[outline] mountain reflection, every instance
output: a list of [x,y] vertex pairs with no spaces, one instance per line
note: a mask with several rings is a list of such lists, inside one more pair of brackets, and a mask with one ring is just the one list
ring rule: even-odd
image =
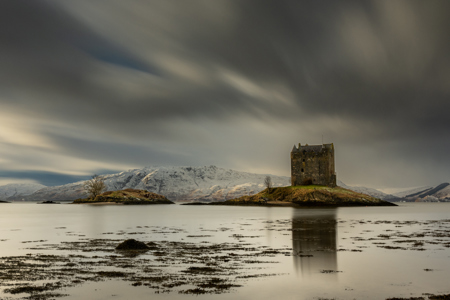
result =
[[[292,239],[294,256],[294,264],[297,274],[302,274],[302,276],[309,276],[320,273],[321,271],[337,271],[337,232],[336,209],[304,209],[300,210],[294,210],[294,214],[292,220]],[[336,277],[334,272],[329,276]]]

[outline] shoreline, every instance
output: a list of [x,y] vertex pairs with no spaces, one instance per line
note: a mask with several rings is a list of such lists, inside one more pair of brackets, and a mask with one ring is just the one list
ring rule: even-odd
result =
[[73,202],[68,204],[82,205],[81,204],[98,205],[124,205],[124,203],[110,202],[94,202],[90,203],[86,202],[82,203],[75,203]]
[[266,207],[281,207],[304,208],[325,208],[348,207],[393,207],[399,205],[393,204],[380,204],[376,205],[372,204],[366,205],[368,204],[338,204],[316,203],[309,203],[301,204],[289,202],[271,202],[263,203],[249,202],[245,203],[241,202],[240,203],[220,202],[213,202],[209,203],[199,202],[192,202],[190,203],[184,203],[179,205],[198,206],[208,205],[217,206],[243,206]]

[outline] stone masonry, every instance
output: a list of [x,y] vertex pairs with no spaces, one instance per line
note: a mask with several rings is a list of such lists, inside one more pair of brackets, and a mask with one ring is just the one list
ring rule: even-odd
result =
[[299,143],[298,149],[295,144],[291,152],[291,186],[306,185],[323,185],[332,187],[336,187],[335,159],[334,161],[334,144],[310,145],[307,144],[303,146]]

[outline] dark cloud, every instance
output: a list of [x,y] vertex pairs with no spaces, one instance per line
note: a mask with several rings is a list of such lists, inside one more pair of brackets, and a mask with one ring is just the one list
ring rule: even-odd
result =
[[[44,185],[49,186],[55,186],[89,179],[91,176],[73,176],[61,173],[56,173],[50,172],[29,170],[17,171],[0,171],[0,178],[8,178],[21,180],[25,179],[32,180]],[[105,171],[113,171],[111,170],[102,170]]]
[[127,144],[116,142],[112,142],[92,140],[86,140],[86,139],[54,135],[49,135],[50,139],[56,143],[59,148],[58,150],[71,156],[94,161],[101,157],[102,161],[113,165],[117,160],[120,157],[130,165],[140,165],[144,166],[149,165],[155,161],[163,165],[182,165],[186,159],[185,154],[181,150],[174,153],[170,149],[166,149],[159,147],[145,146],[133,144]]
[[[327,142],[335,142],[340,160],[337,164],[340,180],[374,186],[418,185],[448,180],[449,173],[441,167],[449,163],[447,141],[450,137],[450,120],[446,115],[450,105],[450,43],[447,37],[450,26],[450,4],[443,1],[276,1],[268,0],[242,1],[200,0],[185,2],[161,1],[63,1],[4,1],[0,3],[0,82],[3,113],[33,123],[21,131],[31,132],[49,144],[49,150],[68,157],[67,165],[61,167],[68,173],[74,160],[94,161],[98,164],[136,167],[152,164],[215,164],[245,170],[259,170],[289,175],[288,153],[294,142],[320,143],[323,134]],[[402,169],[414,174],[406,176]]]

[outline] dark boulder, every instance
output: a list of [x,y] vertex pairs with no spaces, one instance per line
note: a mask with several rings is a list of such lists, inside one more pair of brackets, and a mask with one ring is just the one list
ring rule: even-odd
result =
[[119,244],[116,248],[116,250],[150,250],[150,248],[144,243],[133,239],[129,239]]

